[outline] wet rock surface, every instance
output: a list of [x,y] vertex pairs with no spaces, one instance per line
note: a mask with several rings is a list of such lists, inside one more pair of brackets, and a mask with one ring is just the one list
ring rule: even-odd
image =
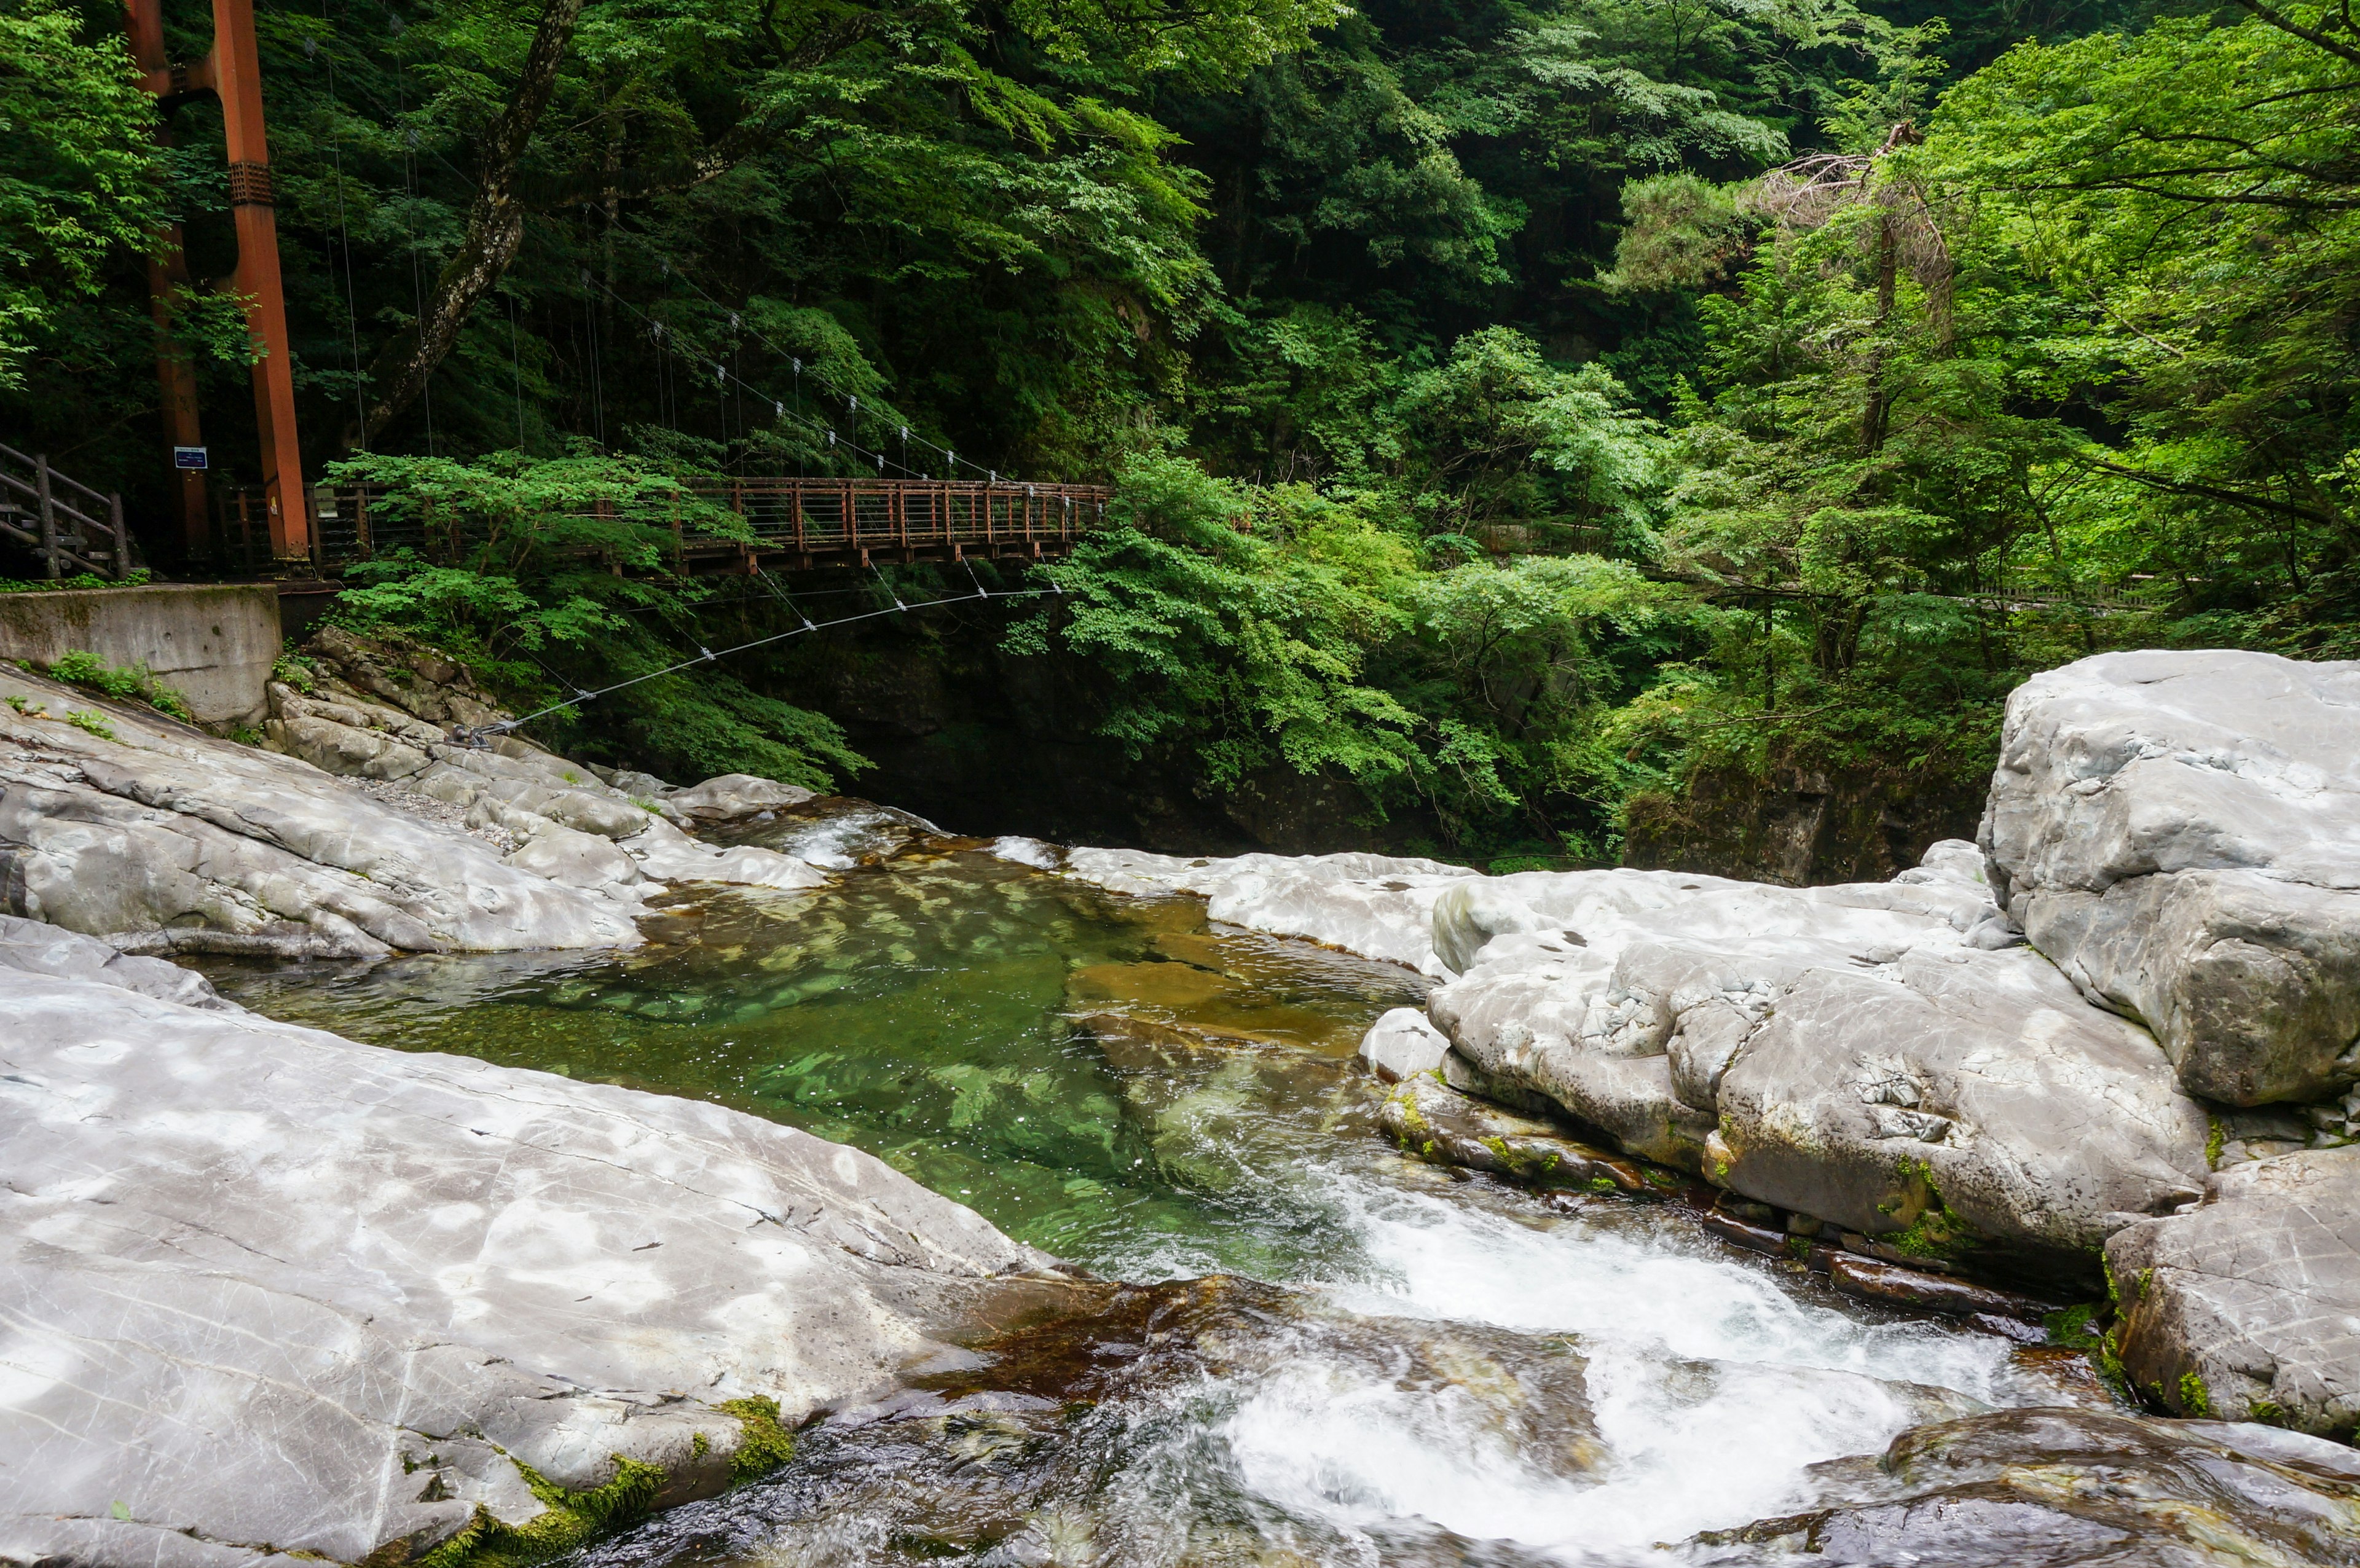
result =
[[1433,1162],[1493,1173],[1528,1185],[1651,1195],[1666,1188],[1668,1172],[1651,1171],[1632,1160],[1580,1143],[1549,1123],[1521,1116],[1458,1093],[1430,1075],[1406,1079],[1388,1098],[1380,1115],[1381,1124],[1408,1153]]
[[2031,678],[2011,696],[1981,837],[2009,911],[2029,938],[2092,998],[2150,1025],[2191,1091],[2232,1105],[2322,1098],[2349,1087],[2360,1067],[2351,1050],[2360,1030],[2360,663],[2305,663],[2260,653],[2152,651],[2103,655]]
[[0,932],[0,1295],[6,1298],[7,1399],[0,1405],[0,1557],[14,1562],[226,1565],[276,1552],[393,1564],[417,1557],[479,1517],[521,1527],[544,1511],[519,1465],[569,1492],[608,1485],[628,1462],[662,1471],[646,1501],[665,1505],[719,1492],[770,1407],[790,1425],[824,1405],[877,1395],[904,1366],[1029,1312],[1063,1310],[1072,1288],[983,1220],[854,1149],[718,1106],[439,1056],[408,1054],[158,996],[160,964],[119,957],[100,942],[12,920]]
[[1816,1467],[1822,1508],[1699,1538],[1702,1562],[1740,1563],[1779,1560],[1866,1565],[1939,1563],[1947,1568],[2211,1568],[2219,1564],[2360,1564],[2360,1463],[2349,1449],[2265,1428],[2218,1422],[2178,1422],[2097,1411],[2033,1410],[1996,1412],[1920,1427],[1901,1435],[1881,1456],[1839,1461]]
[[1446,888],[1480,875],[1469,868],[1426,860],[1358,854],[1302,857],[1254,855],[1220,859],[1179,857],[1135,851],[1080,848],[1070,851],[1063,866],[1068,874],[1113,891],[1141,895],[1186,893],[1207,898],[1210,918],[1279,935],[1301,937],[1376,959],[1399,963],[1430,975],[1446,973],[1435,954],[1433,909]]

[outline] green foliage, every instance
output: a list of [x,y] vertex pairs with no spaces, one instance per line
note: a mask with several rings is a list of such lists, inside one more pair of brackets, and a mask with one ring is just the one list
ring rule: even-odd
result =
[[151,136],[153,103],[136,82],[121,34],[83,41],[80,10],[60,0],[16,0],[0,12],[0,388],[20,387],[36,348],[60,326],[65,300],[100,292],[111,249],[144,249],[147,228],[165,212],[158,157]]
[[119,739],[112,727],[101,713],[88,710],[72,710],[66,714],[66,722],[98,738],[112,741]]
[[300,693],[309,694],[315,690],[319,677],[316,666],[311,659],[295,651],[290,645],[274,659],[270,680],[288,685]]
[[[676,572],[671,524],[733,525],[681,488],[690,474],[877,473],[873,451],[941,474],[947,447],[999,471],[1121,478],[1116,515],[1052,576],[1065,591],[1011,646],[1089,666],[1108,735],[1219,791],[1275,770],[1349,783],[1380,814],[1504,865],[1612,858],[1633,801],[1675,799],[1702,774],[1854,767],[1928,799],[1987,774],[2004,694],[2028,671],[2111,646],[2233,644],[2323,658],[2360,655],[2360,69],[2344,10],[2158,15],[2145,0],[2060,0],[2045,9],[1892,0],[1731,5],[1713,0],[1222,0],[792,7],[588,0],[519,172],[526,239],[418,403],[336,473],[396,485],[382,537],[426,540],[359,570],[344,614],[421,635],[474,663],[556,744],[688,774],[738,768],[826,787],[861,766],[836,727],[779,694],[768,663],[661,675],[577,711],[574,690],[660,671],[721,633],[785,628]],[[0,26],[0,405],[16,436],[165,516],[154,455],[145,236],[178,220],[200,259],[227,245],[217,116],[187,106],[162,149],[110,16],[18,0]],[[258,16],[299,389],[311,448],[334,448],[462,237],[536,14],[428,0],[381,29],[267,6]],[[224,476],[251,477],[235,300],[206,291],[171,304],[202,368]],[[202,10],[173,7],[173,48],[202,48]]]
[[110,667],[94,655],[83,650],[69,650],[46,670],[51,678],[122,701],[140,701],[184,724],[195,722],[183,693],[158,681],[143,663],[126,668]]
[[[823,789],[866,765],[830,720],[754,690],[735,673],[710,666],[674,673],[712,634],[698,618],[716,593],[716,583],[671,571],[673,518],[710,534],[745,533],[742,520],[699,499],[642,464],[616,457],[533,460],[508,452],[471,465],[451,460],[370,456],[338,466],[338,476],[391,485],[385,526],[460,541],[461,561],[450,564],[405,550],[352,568],[335,615],[355,628],[387,627],[423,640],[467,664],[523,712],[548,709],[535,729],[561,749],[600,751],[651,768],[699,777],[740,770]],[[575,691],[638,682],[579,708],[568,702]]]
[[1560,833],[1534,796],[1568,790],[1595,829],[1594,726],[1612,699],[1626,693],[1678,615],[1677,597],[1622,562],[1593,556],[1523,556],[1428,567],[1403,532],[1376,526],[1361,506],[1322,496],[1305,485],[1249,489],[1176,458],[1138,458],[1123,472],[1107,527],[1086,537],[1071,560],[1045,572],[1064,595],[1011,636],[1012,648],[1037,655],[1056,647],[1087,659],[1112,681],[1106,731],[1139,755],[1156,746],[1184,746],[1216,788],[1233,788],[1262,768],[1330,774],[1360,784],[1375,811],[1410,803],[1438,815],[1455,835],[1537,833],[1556,850]]
[[95,589],[144,586],[154,579],[151,570],[137,567],[120,582],[89,572],[80,572],[55,580],[15,580],[0,579],[0,594],[91,590]]

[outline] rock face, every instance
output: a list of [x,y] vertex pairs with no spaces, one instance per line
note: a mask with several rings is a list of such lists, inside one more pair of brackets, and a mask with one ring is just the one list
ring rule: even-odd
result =
[[[417,653],[424,676],[381,649],[332,630],[321,646],[344,651],[306,694],[280,681],[270,686],[269,751],[234,743],[2,667],[0,673],[0,909],[151,950],[359,957],[391,952],[585,947],[632,944],[644,899],[677,881],[713,881],[791,888],[821,884],[818,868],[767,848],[704,844],[674,823],[724,822],[733,811],[808,795],[766,780],[730,776],[683,792],[646,780],[684,808],[614,788],[585,768],[510,735],[485,747],[454,745],[442,725],[486,724],[497,715],[455,670]],[[406,708],[378,699],[379,688],[403,697]]]
[[1878,1568],[1899,1563],[1939,1563],[1945,1568],[2207,1568],[2220,1563],[2360,1565],[2360,1465],[2348,1449],[2263,1427],[2209,1421],[2173,1422],[2094,1410],[2036,1410],[1995,1412],[1917,1427],[1904,1433],[1880,1456],[1840,1460],[1814,1467],[1818,1488],[1837,1500],[1818,1509],[1704,1537],[1701,1545],[1766,1547],[1786,1560]]
[[2235,1105],[2319,1099],[2350,1087],[2360,1068],[2360,663],[2304,663],[2253,652],[2157,652],[2106,654],[2034,677],[2012,695],[1981,836],[2003,901],[2031,941],[2094,1000],[2149,1024],[2191,1093]]
[[2206,1204],[2190,1214],[2132,1225],[2109,1240],[2106,1258],[2125,1308],[2117,1348],[2127,1377],[2142,1390],[2180,1413],[2271,1421],[2350,1441],[2360,1420],[2360,1148],[2301,1152],[2235,1166],[2212,1177]]
[[721,1107],[444,1057],[389,1051],[156,993],[202,994],[93,941],[0,918],[0,1295],[7,1303],[0,1337],[0,1561],[224,1568],[276,1552],[382,1564],[410,1562],[487,1512],[512,1526],[543,1511],[518,1465],[573,1491],[604,1486],[624,1460],[661,1467],[662,1504],[718,1492],[748,1433],[766,1434],[758,1398],[791,1424],[821,1407],[878,1393],[903,1366],[1019,1307],[1063,1301],[1043,1258],[861,1152]]
[[2068,1282],[2095,1279],[2099,1245],[2129,1217],[2167,1213],[2201,1196],[2207,1125],[2146,1031],[2088,1006],[2049,964],[2008,941],[1965,844],[1945,844],[1896,882],[1798,890],[1650,872],[1535,873],[1462,883],[1436,903],[1435,951],[1462,975],[1429,998],[1431,1015],[1476,1073],[1472,1087],[1541,1094],[1628,1152],[1697,1173],[1743,1196],[1820,1218],[1934,1265],[1971,1258]]
[[1797,886],[1885,879],[1919,863],[1932,843],[1972,835],[1983,808],[1983,779],[1958,777],[1955,769],[1939,764],[1910,769],[1884,767],[1826,768],[1772,756],[1763,767],[1734,761],[1691,768],[1677,791],[1641,792],[1627,802],[1622,861],[1625,866],[1730,877]]
[[97,713],[81,694],[0,668],[0,700],[16,696],[26,708],[0,707],[0,909],[88,933],[115,934],[166,949],[359,956],[405,950],[579,947],[632,943],[638,901],[562,885],[504,860],[479,838],[388,807],[316,768],[119,710],[104,713],[111,738],[64,722],[68,713]]

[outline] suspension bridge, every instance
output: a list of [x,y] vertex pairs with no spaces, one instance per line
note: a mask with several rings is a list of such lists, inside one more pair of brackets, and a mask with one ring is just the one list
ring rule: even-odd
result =
[[[1084,531],[1103,520],[1111,492],[1107,486],[1013,481],[769,476],[690,479],[672,486],[668,502],[635,504],[628,517],[669,537],[668,562],[673,571],[703,574],[967,561],[1038,561],[1063,558]],[[403,550],[437,562],[458,562],[489,540],[484,524],[465,513],[377,485],[331,484],[309,491],[311,565],[321,573]],[[273,539],[267,492],[254,485],[223,491],[218,541],[236,565],[261,571],[284,562],[283,545]],[[625,515],[610,503],[598,503],[578,516],[615,519]]]

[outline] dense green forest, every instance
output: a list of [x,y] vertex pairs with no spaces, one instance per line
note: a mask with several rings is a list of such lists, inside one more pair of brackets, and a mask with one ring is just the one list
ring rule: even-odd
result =
[[[571,0],[263,3],[258,11],[308,469],[380,477],[499,524],[480,557],[457,564],[396,559],[358,571],[342,614],[430,634],[525,701],[661,663],[727,626],[793,625],[789,608],[735,586],[667,578],[652,528],[668,480],[694,473],[993,472],[1116,484],[1109,523],[1042,578],[1063,591],[992,618],[938,613],[908,634],[1066,670],[1088,730],[1201,797],[1291,775],[1326,779],[1376,840],[1468,855],[1595,863],[1711,835],[1726,801],[1784,779],[1854,793],[1862,811],[1954,831],[1991,765],[2001,700],[2025,672],[2111,646],[2222,645],[2359,656],[2360,32],[2348,5],[1891,0]],[[217,108],[182,106],[164,144],[106,5],[0,0],[0,436],[164,516],[145,251],[158,224],[180,222],[200,280],[233,262]],[[812,697],[809,648],[555,715],[549,739],[689,772],[734,767],[859,788],[860,748]],[[200,357],[211,441],[234,472],[254,442],[236,302],[202,283],[179,299],[175,330]],[[174,52],[202,53],[209,8],[172,0]],[[585,533],[643,572],[584,570]],[[923,570],[860,592],[947,592]]]

